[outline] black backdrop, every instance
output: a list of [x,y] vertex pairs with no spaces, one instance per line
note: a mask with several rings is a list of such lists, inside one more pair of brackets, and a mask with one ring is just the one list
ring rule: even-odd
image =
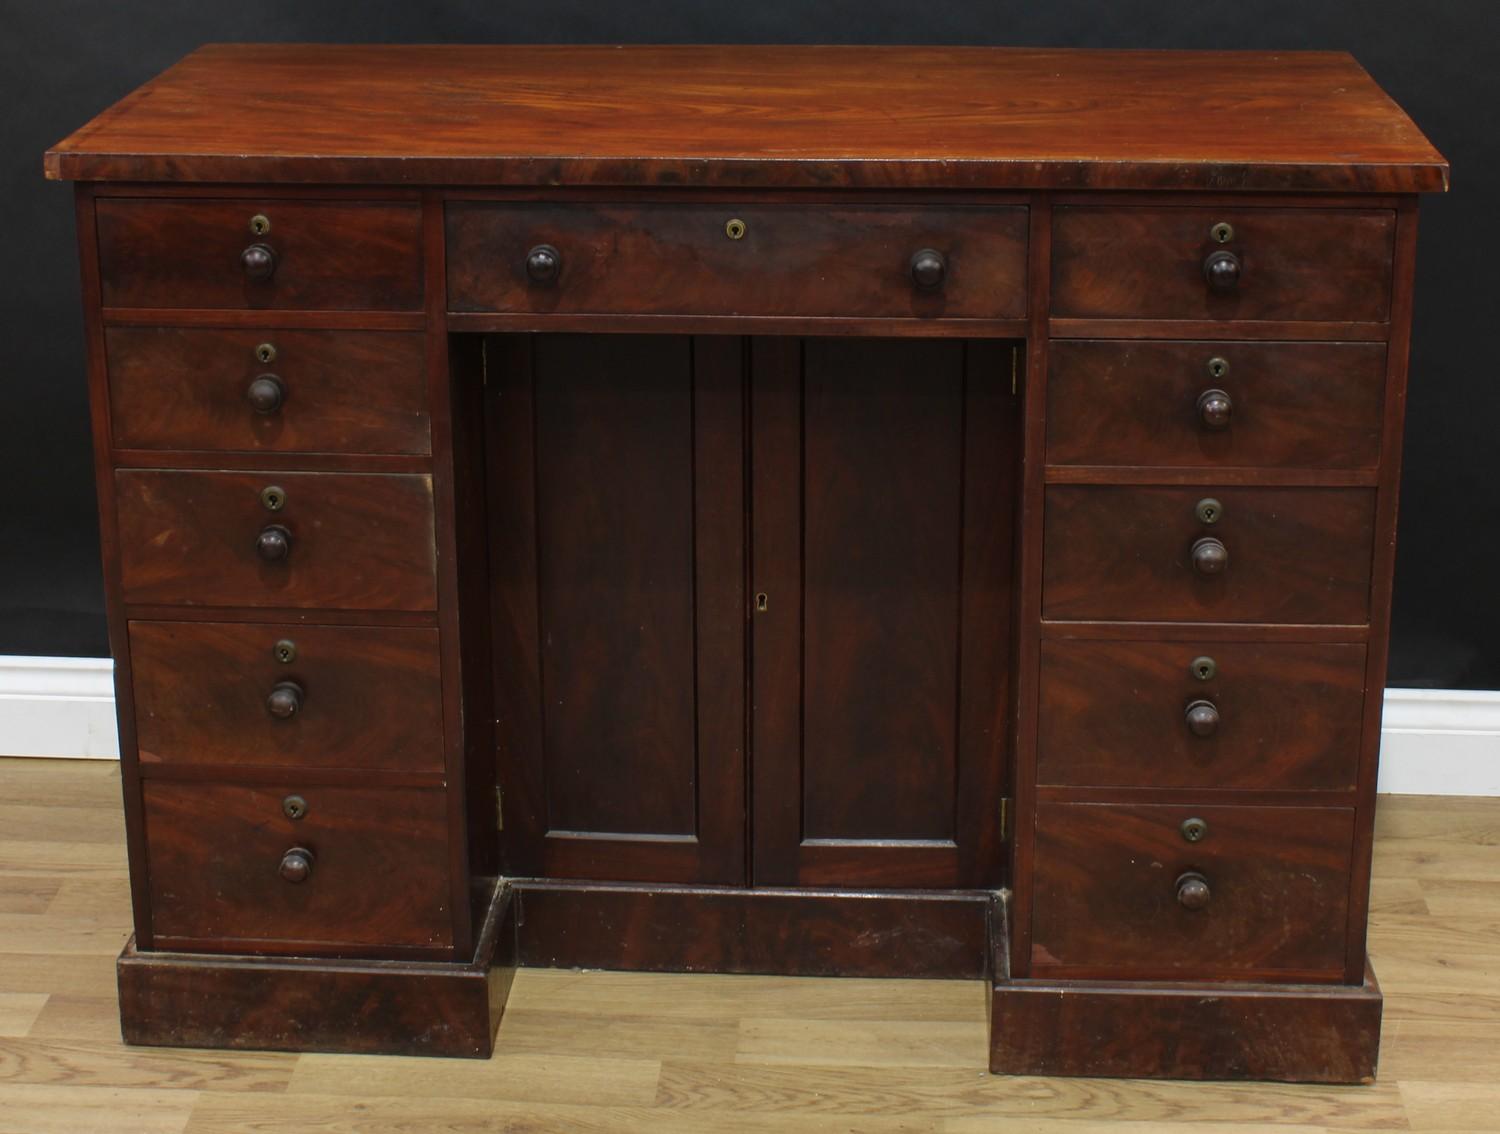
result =
[[1500,604],[1491,581],[1500,553],[1500,443],[1495,427],[1500,398],[1500,353],[1488,344],[1500,276],[1497,115],[1500,110],[1500,25],[1490,0],[987,0],[753,0],[745,5],[706,0],[544,0],[531,4],[476,0],[149,0],[0,0],[0,168],[3,181],[0,263],[0,445],[5,481],[0,516],[0,654],[106,654],[94,511],[75,251],[69,188],[41,180],[43,149],[196,46],[209,41],[574,42],[805,42],[952,43],[1069,46],[1350,50],[1421,126],[1454,166],[1454,193],[1427,199],[1422,224],[1391,668],[1392,684],[1500,689]]

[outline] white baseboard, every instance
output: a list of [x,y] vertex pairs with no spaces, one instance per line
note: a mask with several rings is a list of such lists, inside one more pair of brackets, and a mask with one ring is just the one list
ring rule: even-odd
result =
[[[1379,791],[1400,794],[1500,796],[1500,691],[1387,689],[1385,699]],[[118,758],[111,662],[107,659],[0,656],[0,755],[72,758]]]

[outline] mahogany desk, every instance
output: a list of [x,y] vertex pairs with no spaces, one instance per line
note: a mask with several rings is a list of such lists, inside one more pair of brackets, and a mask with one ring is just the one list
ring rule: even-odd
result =
[[488,1055],[515,965],[975,978],[993,987],[990,1067],[1002,1072],[1365,1081],[1375,1073],[1381,1001],[1364,944],[1419,193],[1446,188],[1446,162],[1348,55],[895,48],[334,47],[207,46],[50,151],[47,174],[76,182],[103,547],[117,684],[136,935],[118,964],[123,1032],[132,1043]]

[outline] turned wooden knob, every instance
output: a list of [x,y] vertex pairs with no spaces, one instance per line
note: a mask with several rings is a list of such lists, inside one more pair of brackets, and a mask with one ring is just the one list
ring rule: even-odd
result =
[[255,282],[263,282],[270,279],[274,274],[277,262],[276,255],[273,249],[265,243],[254,243],[247,247],[241,254],[241,264],[247,278]]
[[1201,576],[1209,577],[1221,574],[1227,569],[1229,558],[1226,546],[1217,538],[1205,537],[1197,540],[1191,547],[1191,559],[1194,570]]
[[305,882],[310,876],[314,863],[314,855],[309,849],[299,846],[288,849],[282,857],[279,869],[280,876],[289,883],[298,884]]
[[1215,291],[1230,291],[1237,287],[1242,274],[1242,264],[1240,258],[1232,252],[1221,249],[1208,254],[1203,263],[1203,274],[1209,286]]
[[281,525],[269,525],[260,532],[256,541],[256,551],[260,558],[267,562],[276,562],[285,560],[289,554],[291,546],[291,535],[288,529]]
[[1197,411],[1204,427],[1213,430],[1221,430],[1230,426],[1233,409],[1233,405],[1229,393],[1217,388],[1203,391],[1197,399]]
[[268,415],[277,412],[285,401],[285,387],[279,378],[270,374],[263,374],[254,379],[247,388],[246,393],[247,398],[255,412]]
[[553,245],[544,244],[535,246],[528,251],[525,263],[526,274],[531,281],[538,284],[550,284],[556,281],[560,275],[561,259],[559,251]]
[[293,717],[299,712],[302,706],[304,695],[302,688],[294,682],[284,681],[275,685],[266,702],[267,711],[274,717],[285,720]]
[[1208,881],[1205,876],[1197,872],[1186,872],[1179,876],[1176,882],[1176,900],[1186,909],[1192,911],[1201,910],[1209,904],[1211,893]]
[[921,290],[935,290],[941,287],[946,275],[946,258],[938,251],[931,248],[924,248],[913,255],[910,262],[910,272],[914,283]]
[[1211,701],[1201,699],[1192,702],[1187,708],[1185,716],[1187,727],[1195,736],[1206,737],[1215,734],[1220,722],[1220,713]]

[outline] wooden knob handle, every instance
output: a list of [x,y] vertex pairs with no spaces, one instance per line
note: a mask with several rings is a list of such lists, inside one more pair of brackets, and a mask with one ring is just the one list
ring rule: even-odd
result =
[[544,244],[535,246],[528,251],[525,263],[526,274],[533,283],[542,284],[550,284],[556,281],[560,275],[561,259],[559,251],[553,245]]
[[285,560],[288,556],[291,548],[291,535],[288,529],[281,525],[269,525],[260,532],[256,541],[256,551],[260,558],[267,562],[276,562]]
[[1215,734],[1220,722],[1220,713],[1211,701],[1199,699],[1192,702],[1187,708],[1185,716],[1187,727],[1195,736],[1206,737]]
[[1203,263],[1203,274],[1210,288],[1216,291],[1230,291],[1238,286],[1242,273],[1242,264],[1240,259],[1235,253],[1221,249],[1208,254]]
[[1180,905],[1191,911],[1201,910],[1208,905],[1211,898],[1211,892],[1206,876],[1194,871],[1184,873],[1177,878],[1176,885],[1176,897]]
[[1197,399],[1197,412],[1204,427],[1213,430],[1224,430],[1230,425],[1233,411],[1233,405],[1229,393],[1217,388],[1203,391]]
[[241,254],[241,264],[247,279],[256,282],[263,282],[270,279],[275,273],[277,262],[276,253],[267,243],[254,243],[247,247]]
[[247,399],[256,412],[267,415],[277,412],[285,401],[285,387],[279,378],[269,373],[257,377],[248,386],[246,392]]
[[1229,558],[1226,546],[1220,540],[1210,537],[1205,537],[1197,540],[1191,547],[1191,559],[1194,570],[1201,576],[1210,577],[1220,575],[1227,569]]
[[946,273],[946,260],[942,253],[932,248],[925,248],[916,252],[912,257],[910,263],[910,272],[914,283],[919,289],[928,291],[940,289],[945,279]]
[[298,846],[288,849],[283,855],[279,869],[280,876],[289,883],[298,884],[305,882],[310,876],[315,860],[312,851],[306,848]]
[[266,702],[267,711],[274,717],[284,720],[294,717],[301,709],[304,696],[302,688],[296,682],[284,681],[275,685]]

